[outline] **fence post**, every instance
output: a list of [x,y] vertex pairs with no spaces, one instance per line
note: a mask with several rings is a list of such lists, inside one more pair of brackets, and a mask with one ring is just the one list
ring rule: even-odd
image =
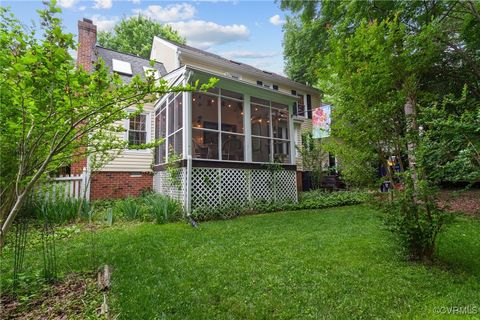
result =
[[82,196],[81,194],[81,198],[84,194],[85,197],[85,200],[89,201],[90,197],[90,184],[89,177],[90,179],[90,174],[89,170],[85,167],[83,168],[81,184],[82,185],[81,189],[83,193],[84,192]]

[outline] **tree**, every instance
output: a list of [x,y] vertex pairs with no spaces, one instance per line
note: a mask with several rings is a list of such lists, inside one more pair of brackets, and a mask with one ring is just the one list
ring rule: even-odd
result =
[[[282,8],[292,10],[296,15],[288,19],[285,29],[284,48],[287,74],[295,77],[296,73],[304,73],[303,77],[316,83],[335,104],[333,115],[333,127],[337,152],[347,154],[360,153],[366,155],[373,151],[381,164],[387,150],[404,162],[404,167],[418,162],[414,150],[418,142],[418,122],[423,112],[439,104],[448,95],[460,96],[467,83],[467,100],[462,111],[472,112],[480,98],[480,60],[478,54],[480,42],[480,6],[479,2],[397,1],[298,1],[285,0],[281,2]],[[289,39],[298,39],[304,55],[297,54],[297,44]],[[448,113],[459,112],[451,104],[444,110]],[[348,161],[341,159],[342,154],[337,154],[344,166]],[[310,44],[300,39],[308,39]],[[429,176],[430,171],[423,171]]]
[[[312,58],[316,66],[314,70],[305,67],[308,77],[315,77],[323,90],[330,95],[335,106],[332,119],[332,143],[325,146],[338,155],[342,166],[348,165],[350,173],[361,168],[361,163],[352,160],[351,155],[359,155],[359,159],[369,161],[363,165],[376,167],[376,163],[385,163],[389,155],[396,155],[407,174],[403,176],[407,188],[395,208],[394,229],[415,259],[430,260],[435,250],[436,239],[446,220],[444,214],[436,208],[432,190],[435,175],[442,174],[428,156],[433,154],[439,162],[456,169],[455,180],[470,181],[479,177],[468,173],[478,164],[478,112],[480,68],[479,46],[480,32],[480,4],[476,2],[442,1],[303,1],[283,0],[281,6],[297,13],[295,28],[286,28],[285,40],[295,36],[287,33],[300,33],[304,38],[314,39],[308,32],[320,32],[314,37],[320,42],[311,45],[319,49],[313,57],[301,57],[300,64]],[[448,147],[453,140],[459,147]],[[291,54],[291,48],[286,48],[284,53]],[[296,55],[290,55],[287,59],[297,59]],[[291,42],[285,41],[285,46],[292,46]],[[355,178],[361,174],[350,174]],[[469,169],[459,170],[463,166]]]
[[[63,33],[60,19],[55,16],[60,10],[52,1],[45,10],[39,11],[43,35],[38,35],[35,29],[26,29],[6,9],[1,8],[0,66],[2,70],[0,77],[0,172],[0,251],[4,244],[5,236],[36,183],[75,161],[75,157],[107,154],[111,151],[125,148],[127,143],[117,134],[124,130],[118,121],[128,117],[127,108],[136,108],[134,115],[140,112],[145,103],[154,101],[164,93],[188,90],[207,89],[214,85],[216,80],[212,78],[208,84],[179,87],[171,87],[163,80],[157,81],[151,76],[144,80],[135,76],[129,84],[123,83],[118,75],[109,73],[101,60],[91,73],[87,72],[81,68],[76,68],[73,60],[68,51],[76,47],[72,34]],[[150,148],[160,142],[156,141],[139,147]]]
[[119,24],[115,25],[113,32],[103,31],[98,34],[98,43],[102,46],[123,52],[141,56],[148,59],[152,48],[152,44],[154,36],[158,36],[170,40],[183,44],[185,43],[185,39],[178,34],[178,32],[168,25],[163,25],[148,18],[141,16],[135,16],[137,17],[123,18]]

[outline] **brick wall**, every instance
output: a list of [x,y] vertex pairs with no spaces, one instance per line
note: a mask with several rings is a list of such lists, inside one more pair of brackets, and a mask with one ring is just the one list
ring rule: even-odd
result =
[[78,175],[82,173],[84,168],[87,168],[87,158],[85,157],[71,164],[71,166],[70,173],[74,175]]
[[95,172],[91,178],[90,189],[90,200],[107,199],[115,199],[124,198],[130,196],[139,196],[143,190],[151,190],[153,187],[153,175],[150,173],[115,172],[114,172]]
[[[78,38],[77,61],[77,66],[81,66],[87,71],[92,71],[92,63],[97,37],[97,28],[91,20],[85,18],[78,21]],[[82,158],[72,163],[71,168],[71,173],[77,175],[82,173],[83,169],[87,167],[87,158]]]
[[78,39],[77,62],[77,66],[81,66],[87,71],[92,71],[92,62],[94,59],[94,49],[96,44],[97,38],[97,27],[93,24],[91,20],[85,18],[78,21]]

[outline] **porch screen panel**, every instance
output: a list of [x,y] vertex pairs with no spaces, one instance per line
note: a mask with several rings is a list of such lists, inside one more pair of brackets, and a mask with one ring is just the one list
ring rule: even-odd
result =
[[217,88],[216,90],[209,90],[208,93],[199,92],[192,94],[192,153],[194,158],[231,161],[244,161],[245,157],[244,120],[244,113],[243,94],[238,93],[231,91]]
[[[164,139],[166,136],[166,103],[164,102],[156,112],[155,119],[155,139]],[[160,164],[165,163],[166,149],[165,151],[166,146],[165,141],[159,145],[155,147],[155,164]]]
[[221,159],[228,161],[244,161],[245,156],[245,152],[244,148],[245,144],[244,137],[244,114],[243,95],[229,90],[222,89],[220,90],[221,100],[221,106],[220,110],[221,118]]
[[289,144],[290,133],[289,130],[289,123],[290,119],[287,105],[254,97],[251,97],[251,119],[252,147],[252,161],[257,162],[269,162],[290,163],[291,159]]
[[176,94],[170,94],[166,101],[166,123],[167,129],[166,140],[167,144],[166,151],[167,156],[165,162],[173,156],[174,154],[181,157],[183,153],[183,145],[182,141],[183,129],[182,117],[183,111],[183,93],[178,93]]

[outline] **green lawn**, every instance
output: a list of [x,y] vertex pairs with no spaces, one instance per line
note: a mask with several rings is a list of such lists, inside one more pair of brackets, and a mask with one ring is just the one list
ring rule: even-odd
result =
[[[462,217],[457,220],[440,239],[438,265],[431,267],[405,262],[399,249],[388,232],[382,228],[382,218],[379,212],[364,206],[278,213],[243,217],[228,221],[203,222],[197,230],[183,223],[162,225],[146,224],[121,225],[97,232],[95,239],[99,263],[107,263],[114,267],[111,294],[111,309],[122,319],[300,319],[445,318],[434,310],[438,307],[468,307],[479,312],[470,318],[480,317],[480,221]],[[90,234],[81,234],[60,242],[56,249],[60,252],[59,267],[64,270],[69,266],[73,271],[84,270],[91,260],[89,252],[84,250],[92,239]]]

